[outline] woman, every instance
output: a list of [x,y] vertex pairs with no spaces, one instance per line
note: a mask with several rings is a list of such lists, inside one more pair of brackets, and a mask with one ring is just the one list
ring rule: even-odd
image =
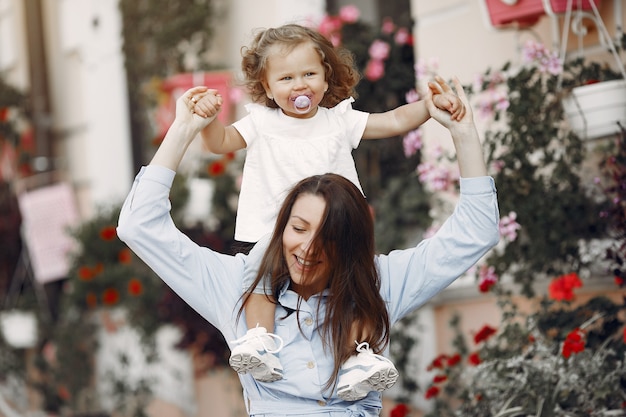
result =
[[[352,322],[376,321],[378,327],[375,339],[383,346],[387,345],[391,325],[417,308],[448,285],[469,268],[498,242],[498,207],[493,179],[487,176],[481,146],[468,103],[459,81],[455,80],[456,91],[468,110],[460,121],[452,121],[448,112],[436,109],[430,91],[425,101],[432,117],[450,129],[456,150],[461,178],[461,196],[455,211],[434,237],[423,241],[414,248],[394,251],[387,255],[374,255],[373,223],[365,199],[354,185],[341,177],[330,174],[305,179],[296,185],[285,200],[260,267],[258,276],[269,275],[277,302],[275,332],[284,341],[279,356],[284,366],[283,379],[270,383],[258,382],[250,374],[240,375],[248,414],[256,416],[377,416],[382,406],[380,392],[372,392],[358,401],[343,401],[337,394],[338,369],[346,358],[347,347],[335,343]],[[247,332],[246,320],[239,320],[245,298],[241,283],[248,263],[259,261],[242,254],[229,256],[198,246],[176,229],[169,214],[169,190],[177,168],[190,142],[211,121],[193,113],[192,97],[203,89],[199,87],[189,90],[176,101],[176,118],[150,164],[139,172],[120,215],[118,236],[189,304],[224,334],[227,341],[235,341]],[[345,301],[356,299],[354,305]]]

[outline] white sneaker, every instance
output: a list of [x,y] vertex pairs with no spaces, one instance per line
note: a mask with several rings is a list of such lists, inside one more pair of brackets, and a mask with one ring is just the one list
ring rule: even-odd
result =
[[[232,342],[239,344],[232,349],[229,361],[230,366],[239,374],[245,374],[249,372],[255,380],[263,382],[271,382],[282,379],[283,373],[283,369],[276,355],[282,348],[283,344],[282,338],[272,333],[267,333],[266,329],[262,327],[256,327],[247,331],[246,335]],[[274,338],[280,342],[277,348]]]
[[338,397],[346,401],[355,401],[364,398],[370,391],[377,391],[379,392],[392,387],[397,380],[399,374],[394,365],[390,360],[380,355],[373,353],[367,342],[357,343],[357,348],[358,354],[351,357],[343,364],[339,372],[338,385]]

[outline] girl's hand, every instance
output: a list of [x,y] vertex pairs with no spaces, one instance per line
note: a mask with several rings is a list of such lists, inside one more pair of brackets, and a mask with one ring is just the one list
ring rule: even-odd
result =
[[[210,90],[204,86],[199,86],[197,87],[192,87],[177,99],[176,104],[176,110],[175,121],[182,123],[195,130],[200,131],[215,119],[218,111],[214,111],[212,115],[208,116],[199,115],[195,110],[199,101],[203,99],[207,95],[213,95],[213,97],[220,97],[215,95],[216,90]],[[208,104],[202,106],[205,110],[208,106]],[[219,99],[221,104],[221,96]]]
[[219,111],[223,102],[221,95],[218,92],[218,90],[212,89],[207,89],[204,93],[200,93],[196,94],[192,97],[192,102],[196,104],[192,110],[197,114],[202,117],[212,117],[216,115]]
[[[429,82],[429,87],[425,101],[431,117],[449,129],[455,127],[452,123],[468,124],[473,126],[473,116],[471,108],[460,81],[455,77],[453,80],[456,94],[448,84],[441,77],[437,76],[434,81]],[[439,105],[434,104],[436,99]],[[451,99],[451,97],[456,97],[456,99]]]

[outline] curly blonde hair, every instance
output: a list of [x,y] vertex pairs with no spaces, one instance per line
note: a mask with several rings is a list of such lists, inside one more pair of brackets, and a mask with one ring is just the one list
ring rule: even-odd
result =
[[297,24],[287,24],[276,28],[265,29],[258,32],[249,46],[241,48],[242,62],[241,66],[244,78],[243,83],[247,89],[253,102],[266,105],[271,108],[278,108],[277,104],[267,97],[263,84],[266,76],[267,62],[271,52],[270,48],[277,44],[291,49],[305,42],[311,42],[319,54],[325,69],[325,79],[328,84],[328,89],[320,105],[329,108],[333,107],[343,100],[351,96],[356,98],[355,87],[360,79],[360,75],[354,64],[353,54],[348,50],[342,47],[334,47],[331,42],[317,31]]

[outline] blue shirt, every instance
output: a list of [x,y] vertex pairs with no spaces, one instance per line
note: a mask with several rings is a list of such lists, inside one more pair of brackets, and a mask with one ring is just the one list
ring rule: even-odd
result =
[[[249,257],[242,254],[226,255],[198,246],[176,228],[170,216],[169,192],[175,172],[161,166],[149,166],[141,169],[123,206],[117,231],[119,237],[183,299],[221,332],[229,343],[247,333],[245,317],[236,320],[242,293],[242,282]],[[451,283],[479,260],[499,240],[498,227],[499,218],[495,186],[492,177],[461,178],[459,201],[453,213],[434,236],[421,242],[414,248],[393,251],[386,255],[377,255],[375,261],[381,280],[381,295],[387,304],[392,324],[416,309]],[[285,372],[282,380],[269,383],[258,382],[248,374],[240,377],[247,409],[251,416],[378,416],[382,406],[381,393],[373,392],[363,399],[355,402],[345,402],[337,397],[336,392],[324,392],[323,388],[332,373],[333,353],[325,351],[317,327],[323,320],[326,293],[320,293],[301,303],[299,315],[286,313],[297,307],[298,295],[286,287],[279,293],[274,332],[283,338],[284,346],[278,355]],[[302,331],[298,328],[298,317]]]

